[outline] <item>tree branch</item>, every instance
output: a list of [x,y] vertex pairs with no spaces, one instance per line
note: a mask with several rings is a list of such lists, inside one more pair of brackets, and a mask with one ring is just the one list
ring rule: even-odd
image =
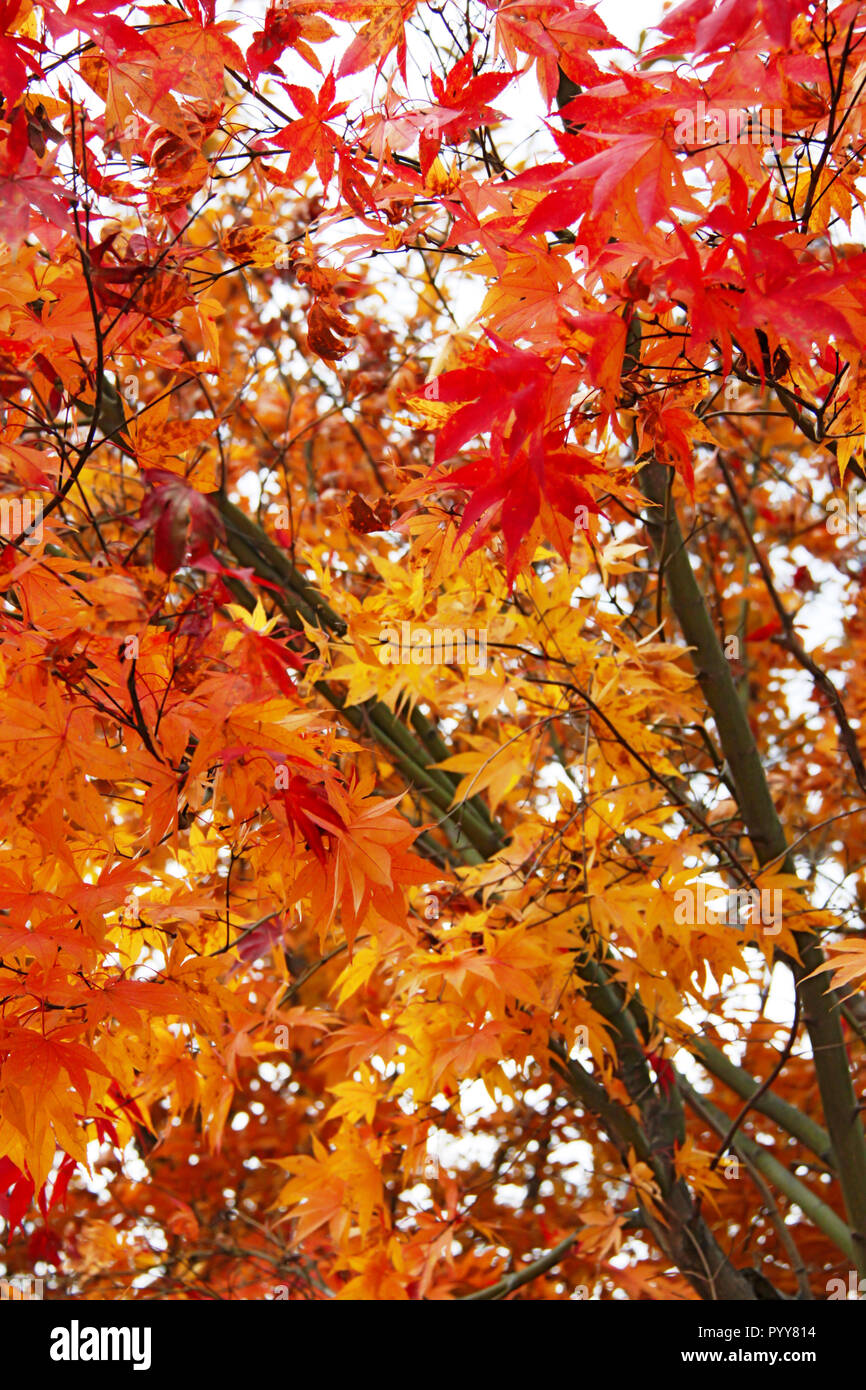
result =
[[[736,692],[731,672],[696,580],[674,507],[664,510],[669,470],[653,460],[641,469],[641,488],[655,507],[645,522],[656,553],[666,557],[665,575],[670,602],[691,652],[697,677],[714,718],[743,821],[761,867],[775,863],[781,872],[795,875],[796,867],[779,819],[750,726]],[[820,1095],[834,1153],[859,1272],[866,1275],[866,1143],[858,1111],[835,996],[826,994],[824,983],[812,976],[825,959],[813,933],[794,933],[801,964],[787,958],[802,997]]]
[[569,1251],[580,1233],[575,1231],[545,1254],[523,1269],[506,1276],[495,1285],[475,1291],[456,1301],[489,1301],[503,1299],[513,1292],[529,1283],[557,1265]]

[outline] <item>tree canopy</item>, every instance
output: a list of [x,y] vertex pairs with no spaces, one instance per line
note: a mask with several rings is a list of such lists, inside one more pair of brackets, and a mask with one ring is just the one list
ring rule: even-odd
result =
[[250,6],[7,0],[0,44],[0,1192],[5,1277],[41,1276],[47,1296],[92,1299],[828,1299],[866,1275],[866,951],[865,570],[860,517],[866,440],[866,252],[863,245],[866,13],[858,0],[692,0],[667,10],[631,53],[591,7],[568,0],[289,0]]

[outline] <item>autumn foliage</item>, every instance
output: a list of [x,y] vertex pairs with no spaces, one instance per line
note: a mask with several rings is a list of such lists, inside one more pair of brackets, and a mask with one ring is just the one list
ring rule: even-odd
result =
[[866,126],[866,9],[856,0],[691,0],[667,11],[631,54],[591,7],[568,0],[288,0],[252,6],[5,0],[0,51],[0,1206],[4,1277],[38,1274],[50,1299],[827,1299],[837,1280],[866,1276],[866,952],[865,571],[858,512],[866,431],[866,253],[862,247]]

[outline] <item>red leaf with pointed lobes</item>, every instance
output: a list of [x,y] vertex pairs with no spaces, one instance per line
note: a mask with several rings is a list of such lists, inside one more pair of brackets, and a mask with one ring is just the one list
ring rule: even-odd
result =
[[[599,507],[589,491],[575,477],[601,471],[600,466],[582,449],[550,448],[540,466],[523,455],[509,462],[499,454],[490,454],[456,469],[448,478],[448,485],[467,490],[469,498],[463,510],[458,536],[474,531],[467,553],[471,553],[491,538],[497,518],[501,526],[509,582],[513,582],[521,544],[545,508],[549,509],[551,525],[549,539],[564,558],[568,557],[574,522],[580,508],[591,514],[599,515]],[[430,485],[441,488],[441,479]]]
[[422,177],[426,177],[444,141],[455,142],[462,140],[469,130],[495,124],[501,117],[488,103],[502,92],[513,79],[510,73],[483,73],[473,77],[474,40],[470,48],[449,72],[444,82],[434,73],[431,77],[431,84],[439,107],[422,113],[428,123],[420,135],[419,146]]
[[532,457],[538,458],[552,380],[551,370],[543,356],[509,346],[492,333],[487,333],[494,350],[481,351],[478,366],[459,368],[436,379],[437,399],[444,402],[471,401],[451,416],[438,434],[435,457],[440,462],[452,456],[469,440],[482,433],[496,432],[512,457],[524,447]]
[[28,122],[24,110],[19,106],[12,117],[9,130],[3,137],[0,146],[0,234],[14,252],[31,229],[37,229],[42,240],[52,246],[59,242],[61,232],[72,233],[74,229],[69,209],[70,201],[51,172],[55,155],[49,152],[39,161],[30,147]]
[[337,832],[345,830],[345,824],[327,799],[318,791],[309,780],[292,772],[288,778],[288,787],[269,801],[271,809],[301,834],[321,864],[325,865],[327,853],[321,832]]
[[198,492],[178,476],[163,470],[144,470],[144,477],[152,489],[142,503],[136,525],[141,529],[154,528],[154,561],[164,573],[171,574],[181,567],[187,557],[192,561],[210,553],[214,542],[224,536],[222,521],[215,505],[208,497]]
[[44,75],[35,55],[44,52],[44,45],[32,38],[21,34],[12,35],[9,31],[22,9],[23,0],[3,0],[0,4],[0,80],[0,93],[5,99],[7,112],[14,107],[28,83],[31,73],[40,77]]
[[21,1223],[31,1204],[34,1194],[34,1185],[32,1179],[16,1167],[9,1158],[3,1156],[0,1160],[0,1214],[7,1223],[9,1236],[13,1235],[16,1229]]
[[88,35],[112,62],[138,54],[156,54],[159,50],[152,41],[124,22],[113,12],[118,8],[114,0],[81,0],[64,11],[51,0],[41,0],[47,29],[56,38],[80,32]]
[[257,34],[246,52],[247,70],[254,81],[264,71],[279,71],[277,64],[286,48],[293,48],[317,73],[322,71],[319,60],[311,44],[322,43],[334,37],[334,30],[320,14],[310,13],[311,6],[304,0],[277,0],[268,7],[262,32]]

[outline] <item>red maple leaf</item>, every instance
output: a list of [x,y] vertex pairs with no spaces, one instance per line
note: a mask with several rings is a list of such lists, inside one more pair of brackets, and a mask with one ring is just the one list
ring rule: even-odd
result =
[[288,787],[268,802],[276,819],[299,831],[321,864],[326,864],[327,852],[322,837],[322,831],[342,832],[346,829],[345,824],[327,799],[314,786],[310,780],[298,774],[291,773],[288,778]]
[[469,50],[454,66],[448,74],[444,83],[435,73],[431,76],[432,89],[439,105],[424,113],[426,124],[419,140],[419,151],[422,176],[426,176],[439,151],[443,140],[456,141],[464,138],[469,130],[490,124],[498,119],[498,113],[487,104],[512,81],[510,74],[489,73],[473,76],[473,44]]
[[224,534],[220,516],[212,501],[177,476],[167,471],[150,469],[143,474],[151,489],[142,504],[136,524],[140,529],[154,527],[154,559],[157,566],[167,574],[173,574],[187,558],[195,560],[210,553],[214,540]]
[[282,147],[290,153],[286,176],[292,180],[309,169],[310,164],[314,162],[326,191],[333,174],[336,153],[342,149],[343,141],[327,123],[343,114],[348,109],[349,102],[334,102],[336,86],[332,71],[326,77],[318,96],[308,89],[291,83],[281,83],[299,113],[300,117],[255,147],[260,149],[276,145]]

